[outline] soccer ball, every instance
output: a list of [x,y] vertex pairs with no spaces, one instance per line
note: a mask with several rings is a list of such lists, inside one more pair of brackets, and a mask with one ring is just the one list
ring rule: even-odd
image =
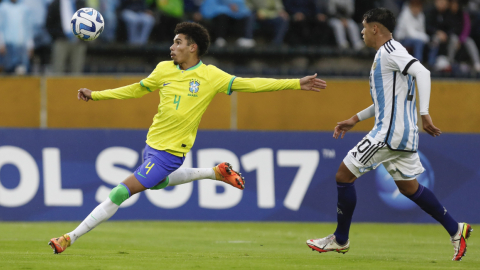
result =
[[71,28],[74,35],[80,39],[86,41],[90,41],[94,40],[103,32],[104,28],[104,20],[101,14],[96,10],[92,8],[82,8],[75,12],[72,18],[71,23]]

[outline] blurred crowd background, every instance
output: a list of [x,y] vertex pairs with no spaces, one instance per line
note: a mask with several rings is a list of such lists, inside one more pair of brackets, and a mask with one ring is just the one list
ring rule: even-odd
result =
[[[397,16],[397,26],[394,32],[394,38],[403,44],[412,54],[432,71],[434,76],[447,77],[480,78],[480,61],[478,49],[480,42],[480,0],[215,0],[0,0],[0,75],[14,75],[132,73],[150,72],[158,61],[169,60],[169,47],[172,43],[174,26],[181,21],[194,21],[208,27],[212,38],[212,47],[203,62],[216,65],[228,72],[240,75],[299,75],[314,72],[332,76],[367,76],[370,68],[375,51],[364,47],[361,35],[363,14],[368,10],[377,7],[387,7]],[[105,28],[98,40],[91,42],[80,41],[71,33],[70,20],[74,11],[83,7],[94,7],[104,16]]]

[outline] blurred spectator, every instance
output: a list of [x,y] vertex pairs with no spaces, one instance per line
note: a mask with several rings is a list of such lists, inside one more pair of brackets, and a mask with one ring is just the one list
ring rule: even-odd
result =
[[116,40],[117,22],[117,9],[119,8],[121,0],[86,0],[86,6],[93,8],[97,10],[101,13],[105,23],[104,26],[104,30],[101,35],[100,39],[107,42],[113,42]]
[[68,60],[70,63],[70,72],[79,74],[83,72],[85,62],[87,46],[85,42],[82,42],[73,35],[71,27],[71,19],[75,11],[85,7],[85,0],[55,0],[49,5],[46,25],[49,33],[54,41],[52,53],[52,58],[53,72],[58,73],[62,73],[66,72],[66,65]]
[[93,8],[97,10],[98,12],[100,4],[99,1],[101,0],[85,0],[86,7]]
[[352,17],[354,13],[354,0],[328,0],[328,10],[331,17],[329,20],[329,24],[333,29],[336,41],[339,48],[344,49],[348,48],[349,44],[347,40],[345,29],[347,29],[349,39],[352,44],[352,46],[355,50],[359,50],[364,47],[364,43],[360,36],[360,30],[357,24],[353,21]]
[[104,19],[105,23],[104,30],[99,38],[107,42],[113,42],[116,40],[117,20],[117,9],[120,4],[120,0],[99,0],[99,11],[102,15]]
[[468,10],[470,13],[472,21],[472,30],[471,37],[473,38],[477,45],[480,45],[480,0],[471,0],[469,1],[468,2]]
[[409,1],[407,0],[382,0],[378,1],[379,5],[379,7],[383,7],[389,10],[393,13],[396,18],[398,18],[401,8],[405,5],[403,4]]
[[35,11],[30,14],[33,27],[33,31],[35,47],[42,45],[51,43],[51,38],[47,31],[45,27],[46,20],[48,7],[53,0],[23,0],[23,3],[28,6],[31,11]]
[[417,59],[422,62],[423,60],[423,53],[424,47],[429,41],[429,37],[426,32],[425,25],[425,16],[423,12],[423,4],[422,0],[410,0],[405,3],[401,12],[397,20],[397,25],[396,29],[394,33],[395,38],[406,47],[413,47],[413,56]]
[[203,22],[203,17],[200,11],[200,8],[203,2],[203,0],[184,0],[184,10],[188,20],[190,20],[198,23]]
[[261,27],[271,29],[273,28],[274,32],[273,44],[278,45],[283,44],[284,38],[288,28],[288,23],[289,17],[285,10],[281,0],[247,0],[246,3],[252,12],[247,21],[246,28],[245,37],[238,39],[237,44],[242,47],[249,48],[253,47],[256,43],[253,37],[256,24],[257,22]]
[[286,11],[291,15],[290,29],[287,37],[290,44],[315,44],[315,45],[332,43],[329,40],[331,34],[331,29],[327,21],[327,15],[326,7],[328,0],[284,0]]
[[[1,53],[1,50],[0,53],[0,73],[2,73],[4,69],[4,54]],[[0,0],[0,10],[2,6],[2,0]],[[1,28],[1,24],[0,26]]]
[[454,63],[456,54],[457,52],[463,45],[466,49],[473,63],[474,68],[476,72],[480,72],[480,62],[478,49],[474,41],[470,36],[471,28],[471,21],[468,12],[464,10],[462,5],[459,2],[459,0],[450,0],[450,11],[447,17],[447,22],[451,27],[450,40],[448,46],[448,58],[451,64]]
[[45,25],[47,16],[48,7],[53,0],[23,0],[25,4],[29,7],[31,11],[36,11],[31,13],[31,17],[33,26],[34,51],[39,60],[35,66],[34,65],[33,69],[38,69],[43,68],[49,62],[48,58],[50,54],[50,50],[52,39],[47,30]]
[[160,15],[159,22],[154,28],[153,35],[152,39],[159,41],[166,41],[171,42],[172,38],[172,35],[177,24],[183,21],[184,11],[184,0],[148,0],[147,3],[151,3],[158,10]]
[[[431,41],[430,46],[429,58],[428,59],[428,64],[438,70],[449,69],[450,67],[447,57],[445,55],[447,54],[446,50],[447,44],[449,38],[448,34],[451,28],[446,17],[448,13],[448,0],[435,0],[433,6],[429,10],[425,12],[426,20],[426,29]],[[439,58],[437,57],[439,54],[443,56]]]
[[32,55],[34,46],[33,39],[33,25],[29,8],[22,1],[14,0],[4,0],[0,7],[0,54],[3,55],[5,71],[9,73],[15,72],[15,74],[22,75],[28,71],[29,65],[29,59]]
[[227,35],[231,35],[237,29],[243,34],[245,30],[246,22],[251,13],[244,0],[205,0],[201,6],[200,10],[202,15],[205,19],[212,19],[212,29],[213,35],[216,39],[214,45],[218,47],[224,47],[227,43],[226,39]]
[[128,43],[138,45],[145,45],[147,42],[155,22],[152,11],[147,8],[147,4],[145,0],[122,0],[120,9],[122,18],[125,23],[127,29],[128,37]]
[[355,11],[353,17],[353,18],[355,22],[360,23],[363,21],[363,15],[368,11],[375,8],[382,7],[382,0],[355,0],[355,6],[354,4]]

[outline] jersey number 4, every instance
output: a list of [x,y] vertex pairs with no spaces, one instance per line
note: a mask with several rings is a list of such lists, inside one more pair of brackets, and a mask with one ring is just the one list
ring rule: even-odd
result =
[[176,109],[177,111],[180,103],[181,96],[179,94],[178,99],[177,101],[177,95],[175,95],[174,102],[175,105],[176,103]]

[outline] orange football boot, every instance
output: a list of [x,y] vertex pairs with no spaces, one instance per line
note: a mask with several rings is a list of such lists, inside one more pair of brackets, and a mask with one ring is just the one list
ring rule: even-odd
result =
[[56,238],[52,238],[48,244],[51,246],[54,251],[54,254],[58,254],[61,253],[66,250],[66,248],[70,246],[71,244],[71,239],[69,235],[68,234],[64,234],[63,236]]
[[243,190],[245,182],[244,177],[242,177],[240,173],[238,173],[232,169],[232,167],[229,163],[225,162],[224,162],[220,164],[219,164],[213,168],[215,172],[216,178],[218,180],[222,181],[235,187],[239,189]]

